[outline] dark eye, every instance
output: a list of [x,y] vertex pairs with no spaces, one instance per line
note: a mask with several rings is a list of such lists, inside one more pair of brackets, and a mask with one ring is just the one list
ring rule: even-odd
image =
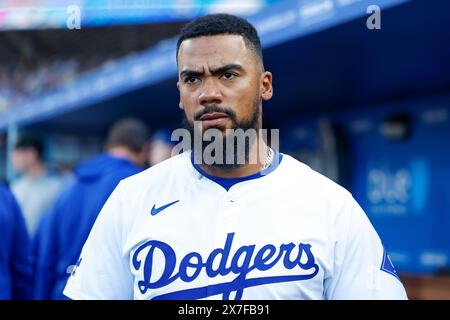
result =
[[226,72],[223,74],[223,78],[227,80],[230,80],[234,78],[235,76],[236,75],[230,72]]
[[193,76],[189,76],[184,79],[185,83],[191,83],[191,84],[196,82],[198,79],[197,77]]

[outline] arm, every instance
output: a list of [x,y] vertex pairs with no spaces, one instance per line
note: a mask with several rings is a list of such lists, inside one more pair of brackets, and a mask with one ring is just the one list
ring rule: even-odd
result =
[[124,300],[133,298],[133,277],[130,270],[128,256],[122,252],[123,244],[126,238],[126,228],[123,217],[125,213],[121,198],[121,184],[119,184],[107,201],[101,211],[96,221],[82,250],[80,258],[69,279],[63,293],[68,297],[72,299],[111,300],[119,299]]
[[333,275],[325,281],[325,299],[407,299],[405,290],[386,252],[378,235],[364,212],[351,196],[342,209],[335,222],[336,238],[334,245],[334,268]]

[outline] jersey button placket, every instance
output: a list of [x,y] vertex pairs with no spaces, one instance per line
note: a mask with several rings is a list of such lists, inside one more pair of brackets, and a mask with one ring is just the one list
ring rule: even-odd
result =
[[[222,196],[218,200],[217,212],[212,212],[215,216],[215,224],[212,237],[213,241],[212,246],[210,252],[211,252],[215,249],[224,247],[225,243],[228,233],[232,233],[235,232],[235,228],[236,218],[233,214],[233,207],[235,203],[232,194],[227,192]],[[217,271],[218,262],[221,259],[218,257],[214,260],[213,269]],[[221,283],[224,281],[218,281],[215,278],[213,283]],[[208,289],[210,284],[209,279],[208,280]],[[207,289],[208,296],[211,294]],[[217,275],[218,278],[222,277],[221,275]],[[227,266],[229,265],[229,261],[227,261]],[[232,256],[232,253],[229,254]]]

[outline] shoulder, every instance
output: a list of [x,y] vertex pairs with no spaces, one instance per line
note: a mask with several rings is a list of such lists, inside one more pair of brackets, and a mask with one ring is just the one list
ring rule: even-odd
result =
[[303,162],[299,161],[288,155],[283,154],[283,159],[284,165],[280,167],[282,175],[289,185],[309,194],[320,195],[320,197],[332,200],[338,200],[347,201],[352,198],[352,196],[349,191],[334,181],[328,178],[322,174],[314,170]]
[[1,183],[0,184],[0,199],[2,199],[2,201],[0,201],[0,203],[9,205],[16,202],[15,198],[12,192],[12,189],[9,188],[5,185]]
[[339,228],[339,222],[348,223],[352,218],[353,212],[358,206],[356,201],[348,190],[301,162],[288,155],[283,155],[282,164],[280,167],[279,181],[274,181],[282,186],[283,195],[294,202],[303,212],[308,212],[311,219],[315,219],[324,225],[324,227],[332,233],[335,228]]
[[189,170],[190,161],[188,152],[174,156],[160,163],[130,177],[121,180],[120,185],[121,188],[128,191],[137,191],[142,190],[143,186],[146,189],[155,186],[161,186],[161,184],[168,184],[175,181],[181,182],[187,174],[191,173],[192,170]]
[[26,178],[22,175],[18,177],[11,182],[10,187],[13,192],[15,192],[20,189],[24,187],[27,183],[27,182]]
[[133,224],[136,218],[140,216],[143,208],[150,204],[149,200],[159,198],[163,195],[167,196],[169,194],[178,192],[180,188],[184,188],[186,179],[184,177],[192,171],[189,170],[190,160],[185,154],[181,154],[164,161],[146,170],[121,180],[109,198],[105,207],[115,212],[111,216],[115,216],[115,219],[121,219],[125,229],[129,230],[128,228]]
[[[11,219],[16,220],[21,218],[21,212],[16,200],[13,194],[10,189],[6,185],[0,184],[0,220],[7,218],[6,221]],[[3,220],[0,224],[5,222]]]
[[286,161],[284,168],[284,173],[285,179],[288,183],[293,198],[300,199],[297,205],[306,211],[311,212],[310,219],[317,219],[325,229],[330,239],[346,238],[349,234],[362,232],[363,233],[376,235],[372,238],[377,239],[376,233],[373,233],[373,228],[366,214],[350,192],[335,182],[312,169],[305,164],[289,156],[284,155],[282,161]]

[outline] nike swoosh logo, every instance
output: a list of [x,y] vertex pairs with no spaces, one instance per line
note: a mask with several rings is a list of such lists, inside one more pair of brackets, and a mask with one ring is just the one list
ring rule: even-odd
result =
[[151,215],[153,216],[157,214],[167,208],[180,201],[181,200],[177,200],[173,202],[172,202],[158,208],[154,207],[156,206],[154,204],[151,210]]

